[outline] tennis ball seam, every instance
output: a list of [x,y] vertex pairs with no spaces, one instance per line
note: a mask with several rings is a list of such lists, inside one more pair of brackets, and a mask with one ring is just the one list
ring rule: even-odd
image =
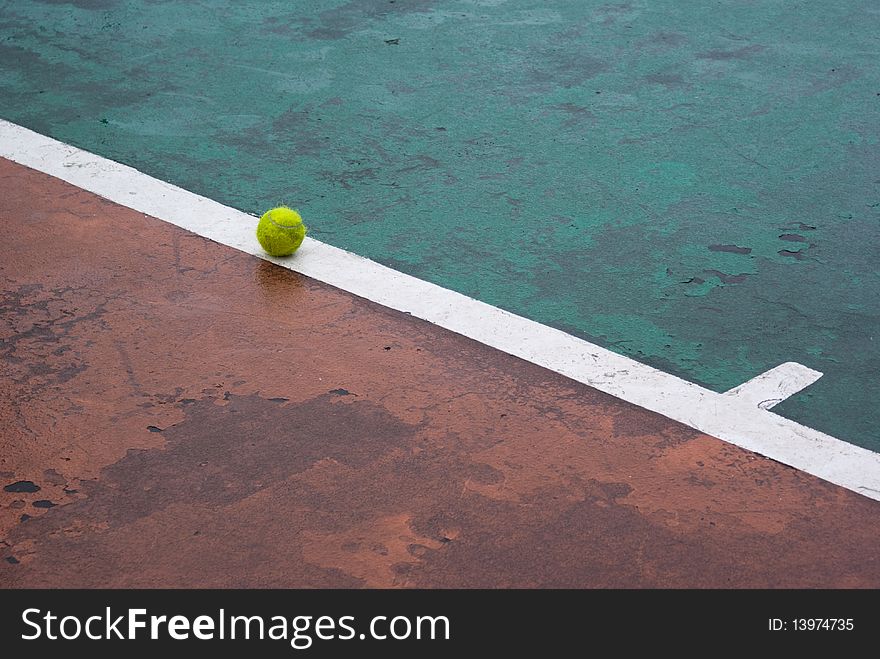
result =
[[304,224],[301,220],[294,224],[288,225],[280,224],[274,220],[270,217],[267,218],[271,224],[279,228],[284,229],[294,229]]

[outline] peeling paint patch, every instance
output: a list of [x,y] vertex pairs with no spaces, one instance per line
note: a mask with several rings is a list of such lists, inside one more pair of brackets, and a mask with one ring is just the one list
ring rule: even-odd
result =
[[32,493],[40,491],[41,487],[30,481],[18,481],[4,486],[4,491],[14,493]]
[[752,249],[747,247],[742,247],[731,244],[713,244],[708,246],[709,251],[732,253],[746,255],[751,253]]

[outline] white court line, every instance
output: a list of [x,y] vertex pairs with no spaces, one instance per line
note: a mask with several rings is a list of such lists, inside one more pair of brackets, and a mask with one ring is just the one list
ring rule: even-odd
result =
[[728,391],[724,395],[730,397],[737,397],[757,407],[767,410],[777,405],[789,397],[813,383],[821,377],[822,373],[795,362],[785,362]]
[[[831,482],[876,500],[880,500],[880,455],[802,425],[759,407],[751,394],[761,391],[750,383],[722,395],[567,334],[307,237],[294,258],[278,259],[265,255],[254,238],[257,218],[149,176],[134,169],[62,143],[0,119],[0,156],[63,180],[112,201],[378,303],[409,314],[551,370],[723,440]],[[790,385],[777,385],[766,379],[775,389],[792,393]]]

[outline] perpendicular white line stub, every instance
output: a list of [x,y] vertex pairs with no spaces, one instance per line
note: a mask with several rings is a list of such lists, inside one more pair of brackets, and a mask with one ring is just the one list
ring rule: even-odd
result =
[[822,377],[822,373],[796,362],[785,362],[728,391],[724,395],[730,397],[734,397],[762,409],[768,410],[810,385]]
[[[553,371],[742,448],[757,453],[880,502],[880,453],[850,444],[759,407],[754,401],[768,384],[741,385],[739,394],[720,394],[555,329],[403,273],[338,248],[307,237],[293,258],[272,258],[261,250],[254,236],[258,218],[144,174],[132,168],[60,142],[0,119],[0,156],[65,181],[114,202],[377,303],[407,313]],[[773,392],[788,391],[792,386],[788,379]],[[803,382],[807,375],[800,373],[790,382]]]

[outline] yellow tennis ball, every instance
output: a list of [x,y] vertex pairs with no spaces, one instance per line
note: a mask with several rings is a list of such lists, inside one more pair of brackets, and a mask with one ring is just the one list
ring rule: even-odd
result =
[[299,213],[295,210],[282,206],[270,210],[263,214],[259,221],[256,232],[257,238],[263,249],[272,256],[287,256],[292,254],[299,248],[305,237],[307,230]]

